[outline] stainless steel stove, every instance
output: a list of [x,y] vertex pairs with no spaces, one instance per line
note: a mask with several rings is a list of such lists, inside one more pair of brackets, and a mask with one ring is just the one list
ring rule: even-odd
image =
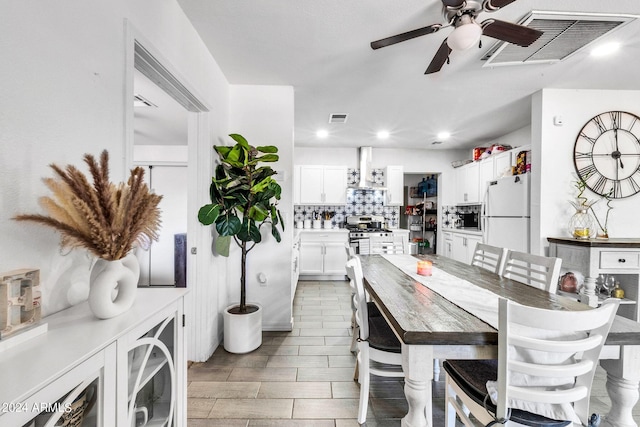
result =
[[346,227],[349,231],[349,245],[354,248],[356,254],[369,254],[370,249],[369,239],[372,237],[387,237],[391,240],[394,234],[389,230],[385,228],[385,220],[383,216],[371,215],[369,216],[349,216],[346,220]]

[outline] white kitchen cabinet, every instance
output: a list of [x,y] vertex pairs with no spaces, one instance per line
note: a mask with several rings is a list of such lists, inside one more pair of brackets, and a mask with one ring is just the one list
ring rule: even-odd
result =
[[[316,205],[321,204],[346,204],[347,174],[347,166],[301,165],[295,171],[300,173],[296,178],[298,182],[294,184],[294,189],[299,188],[299,203]],[[294,198],[298,198],[294,194]]]
[[443,239],[443,255],[447,257],[452,258],[453,250],[453,233],[449,232],[444,232],[442,233]]
[[[449,257],[455,260],[462,262],[466,264],[470,264],[475,250],[476,244],[481,242],[481,236],[477,235],[467,234],[455,232],[451,232],[451,248]],[[446,239],[445,241],[445,247],[446,245]]]
[[347,230],[339,230],[331,232],[313,231],[300,231],[300,253],[299,257],[300,265],[300,276],[313,276],[319,280],[330,280],[343,279],[346,273],[345,266],[347,259],[345,245],[348,241],[348,234]]
[[391,206],[401,206],[404,202],[404,177],[403,166],[387,166],[385,169],[385,187],[387,188],[386,193],[386,205]]
[[95,426],[102,427],[140,425],[146,420],[146,426],[163,425],[186,426],[186,350],[184,345],[183,306],[184,289],[146,289],[140,288],[135,303],[129,311],[115,318],[102,320],[94,316],[85,302],[44,318],[49,330],[42,335],[0,352],[0,364],[4,367],[0,387],[0,402],[12,403],[14,411],[0,411],[0,425],[12,426],[53,425],[62,414],[46,411],[71,403],[86,390],[86,399],[95,396],[95,404],[85,416],[83,426]]
[[461,204],[476,204],[481,202],[479,191],[479,162],[474,162],[460,167],[456,169],[456,203]]

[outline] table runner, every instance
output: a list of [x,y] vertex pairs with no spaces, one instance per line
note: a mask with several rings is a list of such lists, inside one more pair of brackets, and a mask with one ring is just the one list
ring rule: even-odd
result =
[[481,288],[463,279],[454,276],[434,266],[432,270],[432,276],[422,276],[417,274],[417,259],[411,255],[397,254],[399,255],[382,254],[385,259],[414,279],[459,307],[477,317],[498,330],[498,315],[499,297],[491,291]]

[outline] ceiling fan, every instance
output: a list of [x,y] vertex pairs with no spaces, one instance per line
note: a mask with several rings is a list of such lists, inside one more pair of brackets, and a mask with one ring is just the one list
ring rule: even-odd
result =
[[444,64],[448,63],[450,52],[458,50],[465,50],[480,42],[480,36],[485,35],[493,38],[525,47],[529,46],[539,38],[543,33],[538,30],[529,27],[495,19],[486,19],[480,23],[476,22],[477,16],[483,11],[494,12],[510,4],[516,0],[486,0],[482,1],[470,0],[441,0],[443,5],[443,15],[445,24],[435,24],[372,42],[371,46],[374,50],[418,37],[436,32],[443,28],[454,27],[454,29],[442,43],[425,72],[427,74],[438,72]]

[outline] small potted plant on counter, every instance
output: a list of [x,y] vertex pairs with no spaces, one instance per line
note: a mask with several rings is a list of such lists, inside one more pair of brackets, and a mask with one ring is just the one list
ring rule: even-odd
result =
[[262,242],[261,227],[266,226],[270,227],[272,235],[278,243],[282,240],[278,228],[285,230],[277,205],[281,195],[281,186],[272,178],[276,173],[270,166],[260,166],[260,162],[278,162],[277,146],[251,146],[244,137],[238,134],[231,134],[230,137],[237,143],[233,146],[213,146],[221,162],[216,166],[210,189],[211,203],[199,208],[198,220],[205,225],[214,224],[219,235],[215,243],[216,250],[220,255],[228,256],[232,239],[241,250],[240,302],[226,308],[223,314],[224,324],[224,348],[231,353],[247,353],[259,347],[262,341],[262,309],[257,303],[246,303],[247,255],[258,243]]

